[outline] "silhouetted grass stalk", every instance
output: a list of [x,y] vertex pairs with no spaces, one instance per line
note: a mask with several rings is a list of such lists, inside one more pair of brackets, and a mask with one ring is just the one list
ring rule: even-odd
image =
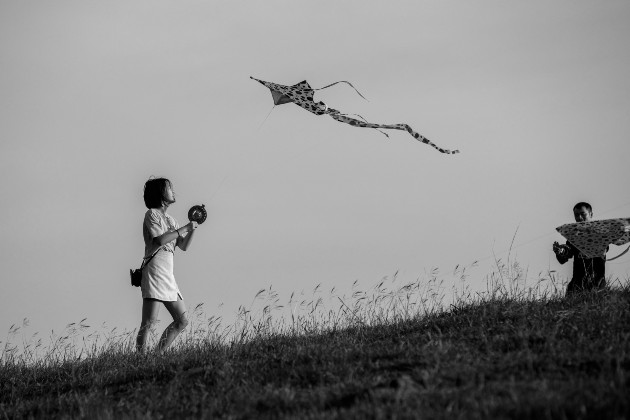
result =
[[[400,282],[397,272],[383,279],[369,290],[360,290],[358,281],[353,282],[350,294],[338,294],[335,287],[326,294],[322,292],[321,285],[317,285],[310,295],[292,293],[286,305],[281,304],[278,292],[271,287],[259,290],[248,307],[239,306],[235,323],[224,325],[223,318],[206,314],[202,303],[189,311],[189,326],[174,343],[173,350],[212,345],[232,347],[259,338],[277,335],[285,336],[310,335],[359,326],[370,326],[402,322],[442,312],[451,308],[489,300],[506,299],[521,300],[550,299],[558,296],[564,291],[554,273],[540,273],[537,281],[532,287],[526,287],[527,270],[522,268],[517,261],[510,261],[509,256],[507,262],[495,258],[496,269],[486,276],[486,291],[473,291],[468,282],[468,271],[477,265],[456,266],[452,274],[455,280],[451,292],[451,302],[446,302],[447,288],[437,268],[432,269],[425,277],[409,282]],[[51,335],[47,348],[36,332],[30,339],[18,335],[29,324],[26,318],[21,326],[13,325],[1,346],[0,361],[2,365],[48,366],[97,357],[106,353],[121,354],[133,352],[136,331],[107,330],[105,326],[99,330],[94,329],[83,320],[69,324],[60,335]],[[159,337],[155,330],[149,334],[148,345],[154,348]],[[21,346],[14,342],[21,338]]]

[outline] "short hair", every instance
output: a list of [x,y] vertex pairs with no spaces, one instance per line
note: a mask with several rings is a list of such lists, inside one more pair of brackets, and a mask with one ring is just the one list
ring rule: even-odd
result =
[[573,207],[574,211],[575,209],[579,209],[583,207],[587,209],[588,211],[592,213],[592,208],[590,204],[586,202],[579,202]]
[[171,181],[165,178],[152,178],[147,181],[144,186],[144,192],[143,196],[145,205],[148,209],[158,208],[162,206],[163,202],[167,200],[166,193],[168,187],[171,187]]

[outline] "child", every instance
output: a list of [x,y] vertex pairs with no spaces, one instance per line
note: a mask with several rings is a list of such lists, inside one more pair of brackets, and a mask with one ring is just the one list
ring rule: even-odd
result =
[[145,260],[150,261],[143,267],[141,287],[143,300],[142,313],[142,319],[136,342],[136,347],[141,353],[144,349],[147,335],[153,325],[157,320],[160,303],[164,305],[174,320],[164,331],[158,345],[158,350],[165,350],[188,324],[185,305],[173,274],[173,257],[176,246],[185,251],[189,248],[195,230],[198,226],[196,222],[191,222],[181,228],[176,220],[166,213],[167,208],[175,202],[175,195],[170,180],[163,178],[157,178],[146,181],[144,189],[144,201],[148,210],[145,214],[143,226],[143,234],[145,245]]
[[[601,289],[606,286],[605,275],[605,257],[588,258],[583,255],[574,245],[567,241],[565,245],[561,245],[555,241],[553,245],[553,250],[559,263],[562,264],[566,263],[570,258],[574,258],[573,267],[573,276],[567,287],[567,295],[580,291],[597,289]],[[591,221],[593,214],[591,205],[584,202],[580,202],[575,205],[573,209],[574,217],[576,222],[584,222]]]

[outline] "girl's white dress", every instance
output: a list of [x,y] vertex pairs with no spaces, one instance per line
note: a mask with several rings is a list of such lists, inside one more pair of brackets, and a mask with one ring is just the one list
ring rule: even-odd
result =
[[183,300],[182,296],[175,280],[173,269],[173,259],[176,241],[172,241],[160,247],[152,243],[153,238],[160,236],[165,233],[179,228],[178,222],[171,216],[167,214],[163,215],[158,209],[149,209],[145,214],[143,226],[143,236],[145,244],[145,258],[149,258],[159,248],[158,252],[142,270],[142,276],[141,289],[143,298],[151,298],[163,301],[176,301],[179,299]]

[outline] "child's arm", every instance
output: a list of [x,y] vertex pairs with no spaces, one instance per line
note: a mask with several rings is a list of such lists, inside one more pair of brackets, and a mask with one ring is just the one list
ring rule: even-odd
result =
[[185,236],[179,236],[176,243],[178,247],[184,251],[187,250],[192,240],[195,229],[199,226],[197,222],[191,222],[179,229],[179,232],[184,233],[189,233]]
[[153,244],[157,246],[162,246],[177,239],[179,235],[178,235],[176,231],[168,231],[161,235],[153,238]]

